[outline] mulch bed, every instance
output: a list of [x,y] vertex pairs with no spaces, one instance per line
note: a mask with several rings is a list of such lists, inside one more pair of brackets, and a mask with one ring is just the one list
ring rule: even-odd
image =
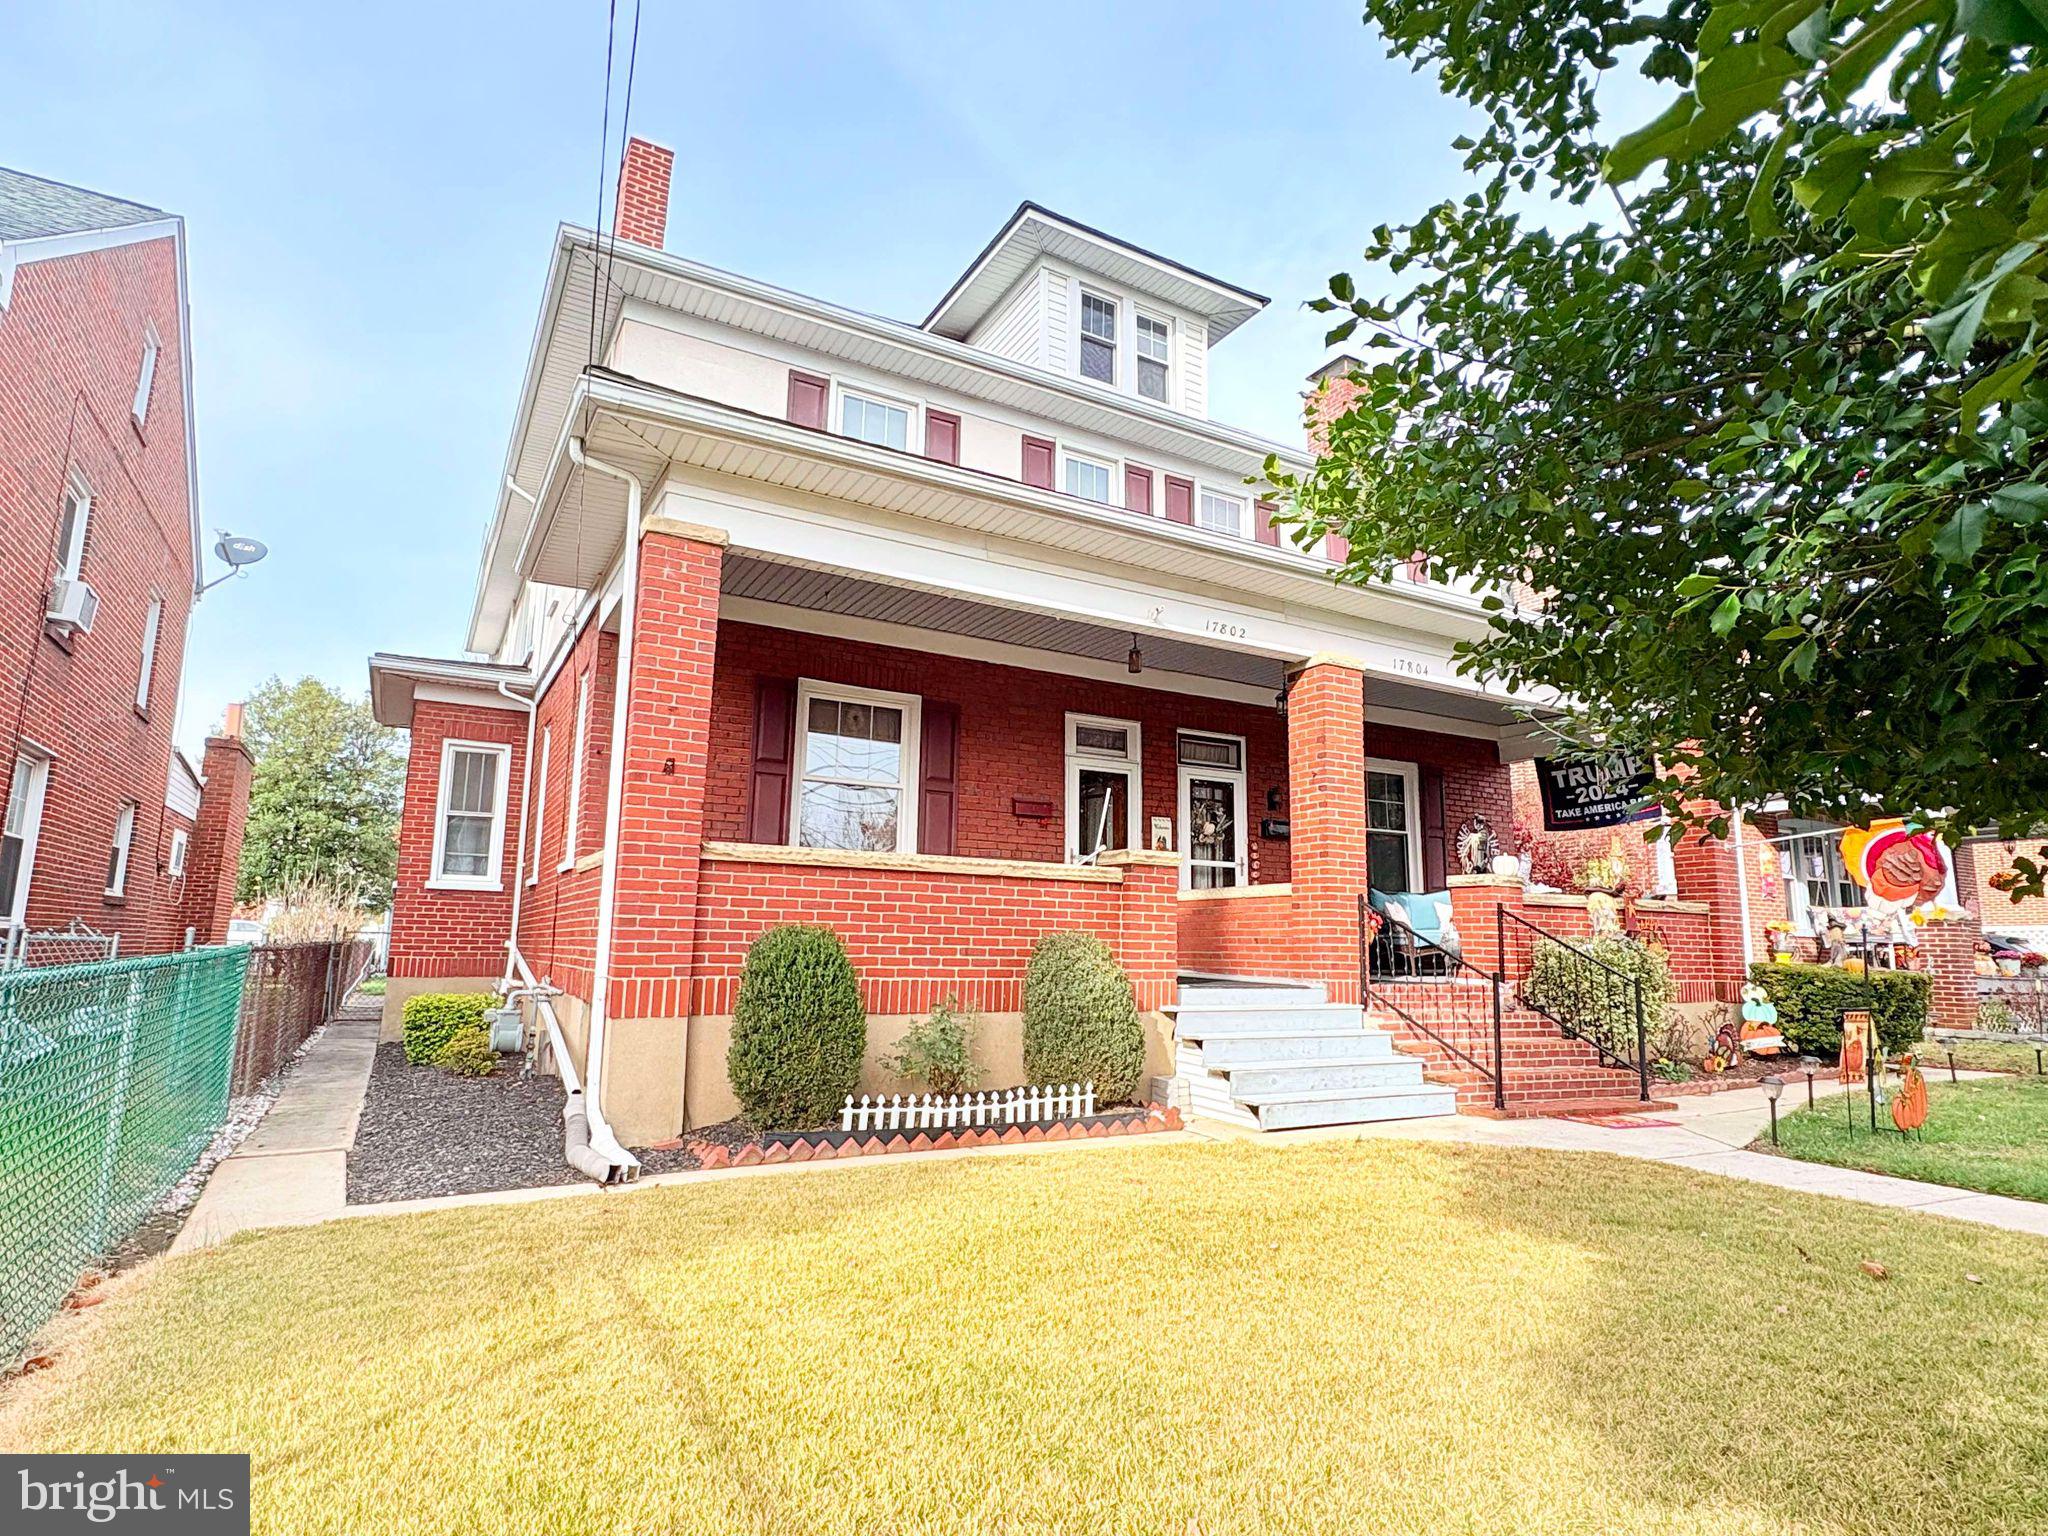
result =
[[[400,1043],[379,1044],[348,1165],[347,1198],[352,1205],[579,1183],[585,1178],[563,1162],[562,1108],[565,1095],[559,1078],[523,1074],[505,1067],[485,1078],[467,1078],[430,1066],[408,1065]],[[697,1166],[687,1147],[647,1154],[649,1173]]]
[[[1797,1056],[1786,1058],[1746,1058],[1717,1074],[1698,1073],[1689,1080],[1677,1082],[1662,1080],[1653,1076],[1653,1089],[1657,1095],[1669,1097],[1710,1094],[1758,1086],[1766,1076],[1775,1074],[1784,1078],[1788,1089],[1804,1082],[1804,1071]],[[1831,1073],[1834,1068],[1825,1065],[1816,1069],[1816,1081]]]

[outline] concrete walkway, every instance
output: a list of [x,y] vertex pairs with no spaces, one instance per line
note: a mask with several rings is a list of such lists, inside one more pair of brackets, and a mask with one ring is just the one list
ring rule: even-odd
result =
[[[1376,1137],[1606,1153],[1639,1158],[1775,1187],[1918,1211],[2048,1237],[2048,1204],[1852,1170],[1742,1149],[1768,1133],[1769,1105],[1761,1089],[1750,1088],[1705,1095],[1680,1095],[1677,1109],[1644,1114],[1629,1128],[1556,1119],[1494,1120],[1460,1116],[1260,1135],[1202,1120],[1190,1123],[1194,1133],[1219,1140],[1248,1134],[1277,1145],[1312,1139]],[[1780,1102],[1781,1114],[1805,1105],[1805,1083],[1802,1076],[1789,1083]],[[1830,1078],[1816,1080],[1816,1096],[1829,1097],[1842,1091]],[[1963,1079],[1993,1075],[1963,1072]],[[1938,1084],[1948,1075],[1929,1073]]]
[[380,1009],[360,1006],[341,1010],[292,1066],[278,1099],[236,1152],[219,1164],[169,1251],[176,1254],[214,1245],[247,1228],[315,1223],[341,1215],[346,1205],[346,1157],[353,1143],[378,1040]]

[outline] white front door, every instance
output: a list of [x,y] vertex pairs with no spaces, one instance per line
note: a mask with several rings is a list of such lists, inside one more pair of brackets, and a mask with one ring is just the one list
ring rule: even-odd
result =
[[1177,736],[1178,806],[1184,887],[1197,890],[1233,887],[1248,884],[1246,805],[1245,745],[1242,737],[1183,731]]

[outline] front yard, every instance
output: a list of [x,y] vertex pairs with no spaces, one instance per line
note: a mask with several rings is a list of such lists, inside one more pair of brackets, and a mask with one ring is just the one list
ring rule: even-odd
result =
[[1802,1108],[1781,1120],[1779,1151],[1806,1160],[1998,1194],[2048,1202],[2048,1078],[2022,1076],[1948,1083],[1944,1066],[1923,1068],[1929,1082],[1930,1112],[1924,1131],[1907,1137],[1895,1130],[1884,1107],[1877,1110],[1877,1132],[1872,1132],[1864,1093],[1851,1092],[1847,1108],[1838,1097],[1809,1110]]
[[56,1338],[57,1364],[14,1385],[0,1407],[0,1443],[13,1450],[246,1450],[254,1453],[258,1532],[1127,1532],[1169,1536],[1278,1532],[2022,1532],[2048,1522],[2048,1243],[2009,1234],[1598,1156],[1369,1142],[1141,1146],[786,1174],[274,1232],[140,1272]]

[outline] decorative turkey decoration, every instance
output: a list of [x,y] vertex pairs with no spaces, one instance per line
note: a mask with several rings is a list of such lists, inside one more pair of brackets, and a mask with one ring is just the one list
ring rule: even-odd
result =
[[1845,868],[1856,883],[1881,900],[1914,906],[1935,900],[1943,890],[1948,872],[1945,858],[1935,838],[1898,818],[1873,822],[1868,828],[1851,828],[1842,835],[1840,851]]
[[1909,1054],[1902,1058],[1902,1083],[1901,1090],[1890,1106],[1891,1117],[1900,1132],[1910,1132],[1924,1126],[1928,1117],[1929,1101],[1926,1083],[1914,1057]]

